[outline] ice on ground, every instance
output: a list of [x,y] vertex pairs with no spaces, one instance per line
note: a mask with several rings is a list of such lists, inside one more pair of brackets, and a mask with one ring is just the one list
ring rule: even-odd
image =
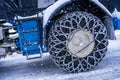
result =
[[9,56],[5,59],[0,60],[0,80],[120,80],[120,31],[115,31],[116,37],[117,35],[117,40],[113,41],[111,40],[109,41],[108,52],[107,52],[105,57],[101,63],[96,67],[92,70],[87,72],[72,74],[74,73],[66,73],[64,72],[60,69],[58,69],[51,59],[49,55],[49,53],[44,54],[42,59],[26,60],[26,58],[19,54],[15,54],[11,56]]

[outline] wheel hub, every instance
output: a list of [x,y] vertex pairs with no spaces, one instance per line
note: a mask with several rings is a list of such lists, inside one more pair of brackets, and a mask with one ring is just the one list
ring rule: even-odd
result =
[[67,42],[66,41],[67,44],[66,45],[69,52],[70,50],[70,54],[76,57],[82,58],[88,56],[93,50],[95,44],[94,39],[93,33],[92,35],[90,32],[86,31],[77,31],[73,32],[73,33],[69,35]]

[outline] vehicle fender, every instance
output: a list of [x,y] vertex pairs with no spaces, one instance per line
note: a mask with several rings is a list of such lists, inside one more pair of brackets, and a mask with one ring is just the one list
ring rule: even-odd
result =
[[[64,7],[63,6],[73,2],[74,1],[78,1],[76,0],[59,0],[57,1],[52,5],[48,7],[48,8],[43,11],[43,16],[44,14],[43,21],[43,27],[45,27],[51,18],[55,16],[56,12],[60,11],[60,8]],[[111,14],[109,10],[101,3],[97,0],[89,0],[92,2],[96,5],[104,12],[110,16],[111,16]],[[86,1],[87,0],[85,0],[85,1]]]
[[[43,30],[47,32],[44,32],[45,36],[44,34],[44,38],[47,33],[48,35],[49,30],[47,29],[50,29],[51,26],[48,27],[50,28],[47,28],[52,18],[54,18],[57,13],[58,12],[62,11],[62,8],[67,5],[68,5],[73,2],[75,1],[79,1],[80,2],[81,1],[82,2],[86,1],[90,3],[90,4],[94,4],[96,7],[97,5],[97,7],[100,11],[104,13],[105,14],[101,17],[99,17],[102,21],[106,27],[107,29],[108,35],[108,39],[114,40],[115,38],[114,27],[113,23],[111,19],[112,19],[111,13],[102,3],[97,0],[83,0],[85,1],[81,0],[59,0],[45,10],[43,12],[43,16],[44,14],[43,19],[43,28],[47,30]],[[102,14],[96,13],[100,15]],[[109,19],[109,21],[106,20]]]

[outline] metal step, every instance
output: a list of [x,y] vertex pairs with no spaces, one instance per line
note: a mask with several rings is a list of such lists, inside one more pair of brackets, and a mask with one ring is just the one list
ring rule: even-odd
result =
[[31,43],[24,43],[24,46],[28,46],[35,45],[39,45],[39,42],[33,42]]
[[20,48],[23,55],[24,56],[26,56],[27,60],[39,58],[41,58],[42,51],[41,46],[41,40],[39,40],[43,38],[40,37],[40,29],[39,28],[43,28],[39,25],[39,27],[38,26],[38,18],[33,19],[31,18],[32,19],[18,20],[19,24],[17,27],[17,28],[19,31],[19,36]]
[[42,58],[42,57],[41,53],[39,56],[31,57],[30,58],[27,54],[26,56],[26,59],[29,60],[35,59]]
[[36,30],[30,30],[21,32],[24,34],[25,33],[35,32],[38,32],[37,28]]
[[[38,44],[38,47],[39,47],[39,54],[38,54],[39,56],[30,57],[31,55],[28,54],[28,52],[27,52],[27,48],[26,48],[26,52],[25,52],[27,60],[36,59],[36,58],[42,58],[41,52],[42,53],[41,47],[39,46],[39,44]],[[33,55],[32,56],[33,56]]]

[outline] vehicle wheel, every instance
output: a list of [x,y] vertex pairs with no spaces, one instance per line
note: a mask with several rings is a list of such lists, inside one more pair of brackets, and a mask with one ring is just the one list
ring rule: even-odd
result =
[[62,16],[57,20],[56,21],[53,25],[49,33],[48,44],[49,42],[49,51],[51,55],[54,62],[61,68],[65,71],[70,72],[80,72],[87,71],[91,69],[99,63],[105,55],[106,50],[107,52],[108,41],[107,36],[107,32],[106,28],[103,24],[100,19],[93,15],[89,13],[85,12],[75,11]]

